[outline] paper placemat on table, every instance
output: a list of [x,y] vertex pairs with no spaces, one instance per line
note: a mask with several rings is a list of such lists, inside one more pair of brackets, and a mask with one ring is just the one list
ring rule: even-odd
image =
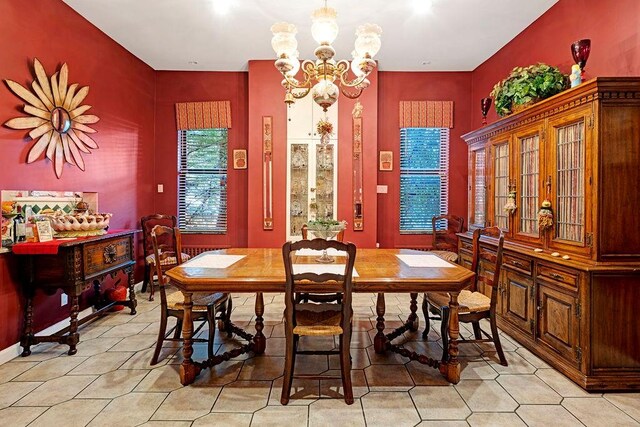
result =
[[190,260],[181,265],[184,267],[213,268],[226,268],[230,266],[241,259],[245,257],[245,255],[237,255],[215,254],[206,254],[199,257]]
[[[325,273],[340,274],[344,274],[345,269],[344,264],[293,264],[293,274],[310,273],[321,274]],[[358,274],[355,268],[353,270],[352,277],[358,277]]]
[[[301,256],[321,256],[323,252],[322,250],[316,250],[305,248],[304,249],[300,249],[296,251],[296,255]],[[326,253],[330,256],[346,256],[346,251],[339,251],[334,248],[328,248]]]
[[411,267],[425,267],[448,268],[452,268],[453,265],[437,256],[432,254],[422,254],[418,255],[414,254],[399,254],[395,256],[397,256],[400,260],[406,264]]

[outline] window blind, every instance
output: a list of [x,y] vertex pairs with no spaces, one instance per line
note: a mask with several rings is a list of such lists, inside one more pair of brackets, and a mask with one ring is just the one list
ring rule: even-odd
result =
[[448,169],[449,147],[449,128],[402,128],[400,132],[400,234],[419,234],[432,232],[432,217],[446,213],[448,206]]
[[184,130],[178,131],[178,225],[181,231],[186,232],[215,233],[225,234],[227,230],[227,163],[228,131],[225,127],[214,129]]

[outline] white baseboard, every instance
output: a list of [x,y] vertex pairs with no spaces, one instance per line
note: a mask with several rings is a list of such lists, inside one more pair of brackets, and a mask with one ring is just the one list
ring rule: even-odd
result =
[[[0,365],[1,365],[21,355],[22,350],[19,342],[18,342],[0,351]],[[69,319],[66,318],[48,327],[43,330],[36,333],[36,335],[50,335],[54,334],[68,326],[69,326]],[[90,307],[78,313],[78,320],[82,320],[94,312],[93,307]],[[134,287],[135,290],[138,294],[142,286],[142,282],[138,282]]]

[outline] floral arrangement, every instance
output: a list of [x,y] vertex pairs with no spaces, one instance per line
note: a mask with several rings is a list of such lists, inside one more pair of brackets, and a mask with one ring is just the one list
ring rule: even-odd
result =
[[317,132],[322,136],[329,135],[333,135],[333,124],[327,120],[321,119],[317,124]]
[[308,229],[313,230],[341,230],[346,228],[347,222],[343,220],[339,221],[330,218],[320,219],[307,222]]
[[519,107],[523,107],[554,95],[566,89],[568,85],[568,77],[560,71],[557,67],[553,67],[543,63],[541,63],[525,67],[515,67],[507,78],[496,84],[490,94],[495,100],[495,107],[498,115],[503,116],[510,114]]

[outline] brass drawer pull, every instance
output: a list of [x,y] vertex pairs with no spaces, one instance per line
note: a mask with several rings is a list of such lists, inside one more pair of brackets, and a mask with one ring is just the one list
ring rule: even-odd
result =
[[515,266],[521,268],[525,268],[525,265],[522,263],[518,261],[512,260],[511,263]]
[[560,281],[564,281],[565,280],[564,276],[561,275],[556,273],[549,273],[550,277],[554,278],[555,279]]

